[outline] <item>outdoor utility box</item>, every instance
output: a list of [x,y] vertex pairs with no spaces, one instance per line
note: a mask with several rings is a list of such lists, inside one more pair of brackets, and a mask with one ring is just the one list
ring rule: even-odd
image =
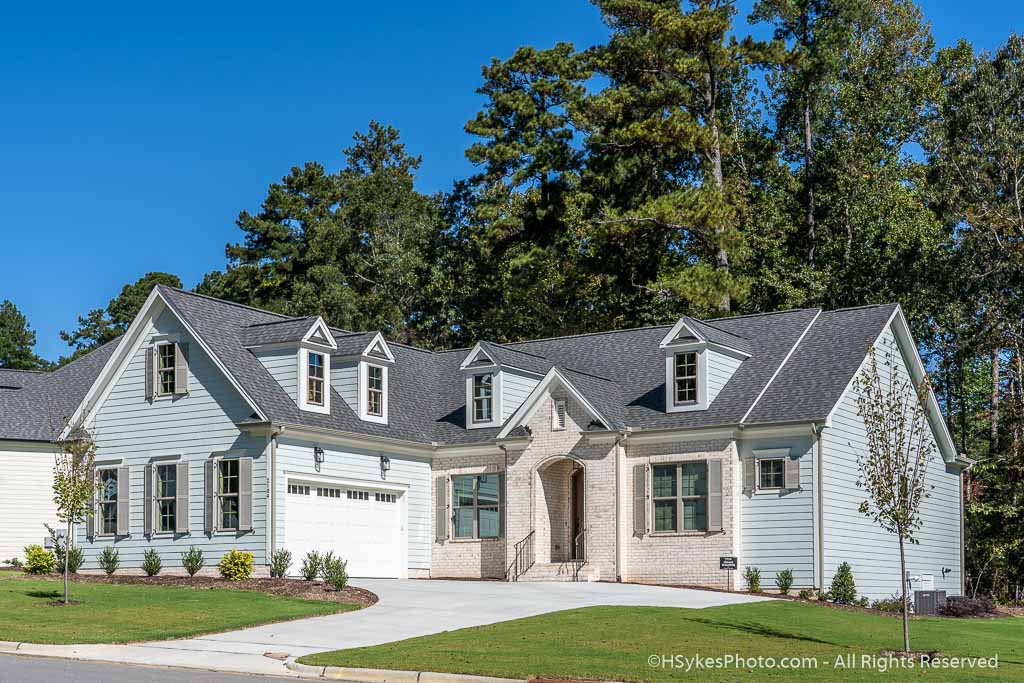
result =
[[916,615],[937,615],[940,607],[944,607],[946,603],[946,591],[924,590],[919,590],[914,592],[914,611]]

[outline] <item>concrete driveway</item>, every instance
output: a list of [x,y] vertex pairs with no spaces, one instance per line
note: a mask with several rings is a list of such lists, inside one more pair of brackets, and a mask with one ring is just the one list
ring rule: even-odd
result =
[[322,651],[373,645],[467,627],[488,624],[573,608],[602,605],[649,606],[697,608],[759,601],[766,598],[717,592],[626,584],[598,583],[514,583],[473,581],[353,580],[353,584],[374,591],[381,599],[374,606],[359,611],[287,622],[188,639],[119,646],[109,645],[53,646],[24,645],[17,651],[26,654],[46,654],[86,659],[280,675],[290,674],[282,662],[267,655],[294,657]]

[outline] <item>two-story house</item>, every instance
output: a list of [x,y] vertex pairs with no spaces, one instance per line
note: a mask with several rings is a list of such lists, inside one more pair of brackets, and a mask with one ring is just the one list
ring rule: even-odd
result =
[[[45,501],[55,414],[86,424],[96,441],[99,488],[94,517],[76,535],[92,568],[104,546],[117,547],[124,567],[138,567],[147,548],[158,549],[166,567],[180,566],[180,553],[195,545],[214,561],[228,549],[251,550],[261,566],[277,548],[289,549],[298,563],[307,550],[331,551],[347,560],[353,577],[573,578],[739,587],[739,576],[719,567],[721,557],[737,557],[740,569],[757,565],[766,577],[789,567],[799,587],[827,586],[840,562],[850,562],[863,595],[886,598],[900,587],[896,541],[856,510],[866,494],[857,487],[857,454],[867,449],[855,382],[871,345],[898,358],[898,371],[919,380],[925,372],[899,306],[881,305],[834,311],[806,309],[705,321],[685,317],[670,325],[499,344],[481,339],[473,348],[434,352],[389,341],[380,333],[336,330],[317,317],[288,317],[161,286],[156,287],[125,336],[54,373],[7,381],[20,387],[0,391],[0,505],[18,506],[12,515],[0,510],[0,539],[37,540],[52,509]],[[957,454],[934,397],[929,397],[930,433],[939,453],[931,465],[919,544],[910,548],[909,573],[955,595],[963,588],[961,470],[969,463]],[[0,554],[18,554],[9,542]]]

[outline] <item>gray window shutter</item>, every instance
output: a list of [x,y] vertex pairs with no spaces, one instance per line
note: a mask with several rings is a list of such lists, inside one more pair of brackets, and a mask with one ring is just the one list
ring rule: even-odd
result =
[[155,348],[151,346],[145,349],[145,391],[147,399],[153,399],[156,393],[155,384]]
[[239,531],[253,531],[252,500],[252,458],[247,457],[243,457],[239,459],[239,495],[238,499],[239,503],[239,518],[238,516]]
[[175,519],[176,525],[175,532],[179,534],[184,534],[189,532],[189,517],[190,513],[189,500],[189,462],[177,462],[176,481],[176,512]]
[[504,471],[499,473],[499,537],[505,537],[506,512],[506,474]]
[[708,532],[719,532],[723,530],[723,497],[722,464],[721,460],[709,460],[707,465],[708,505]]
[[447,540],[448,536],[447,495],[447,477],[443,476],[435,477],[435,489],[436,493],[435,506],[435,535],[437,542],[443,542]]
[[784,482],[786,490],[796,490],[800,488],[800,460],[788,457],[784,461]]
[[117,513],[117,536],[127,536],[130,532],[130,488],[129,467],[123,466],[118,468],[118,490]]
[[188,393],[189,372],[188,361],[188,343],[175,343],[175,395],[182,395]]
[[205,474],[204,485],[205,489],[204,498],[204,525],[206,533],[213,533],[216,529],[216,523],[217,519],[216,510],[216,470],[217,460],[209,459],[204,464]]
[[742,461],[743,471],[743,487],[744,493],[753,493],[755,489],[755,481],[756,469],[754,459],[747,458]]
[[93,480],[93,485],[90,497],[90,514],[86,520],[87,528],[87,535],[90,540],[96,537],[97,521],[97,516],[98,512],[97,507],[98,474],[94,469],[92,474]]
[[144,470],[145,479],[144,484],[144,534],[151,537],[154,533],[156,528],[155,517],[155,497],[156,493],[154,484],[155,468],[152,464],[146,464]]
[[638,464],[633,466],[633,508],[634,534],[638,536],[643,536],[646,532],[646,464]]

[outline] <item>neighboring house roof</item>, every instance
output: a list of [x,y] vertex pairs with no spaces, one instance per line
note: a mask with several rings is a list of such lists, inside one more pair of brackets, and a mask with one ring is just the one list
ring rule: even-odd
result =
[[[868,339],[875,339],[893,315],[894,304],[822,313],[821,309],[805,309],[703,321],[687,318],[687,326],[706,341],[749,353],[706,410],[675,413],[665,412],[665,350],[659,345],[674,326],[666,325],[500,344],[483,341],[479,346],[500,365],[544,376],[554,370],[604,418],[609,429],[658,429],[710,427],[825,420],[863,360]],[[302,411],[247,346],[300,339],[317,318],[293,318],[160,285],[156,291],[206,347],[254,406],[253,420],[429,444],[458,445],[493,441],[502,427],[467,429],[463,362],[471,351],[464,349],[434,352],[387,341],[394,359],[389,378],[388,424],[363,421],[332,387],[331,414]],[[32,417],[39,414],[37,394],[65,397],[57,413],[71,413],[112,353],[112,343],[57,371],[43,375],[50,390],[39,392],[23,390],[0,392],[0,438],[49,438]],[[331,328],[337,356],[362,354],[378,332],[347,332]],[[73,391],[52,391],[64,381],[75,384]],[[19,405],[18,395],[36,407]]]

